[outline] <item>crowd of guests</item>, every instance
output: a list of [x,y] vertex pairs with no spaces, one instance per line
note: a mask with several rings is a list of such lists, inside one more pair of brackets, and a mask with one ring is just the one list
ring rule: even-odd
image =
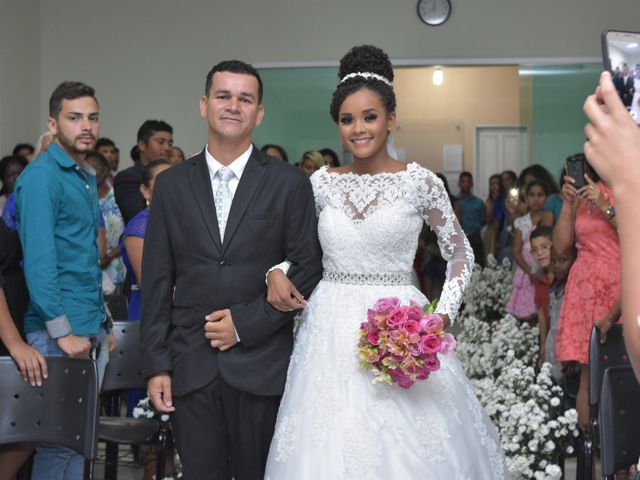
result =
[[[515,172],[506,171],[489,178],[489,195],[484,201],[473,194],[473,175],[463,171],[458,178],[459,195],[448,194],[474,251],[476,263],[483,265],[489,253],[499,261],[509,259],[513,264],[512,292],[506,307],[508,312],[525,322],[538,325],[540,332],[540,362],[550,362],[553,366],[553,376],[561,383],[575,375],[579,380],[575,399],[582,429],[589,429],[588,378],[589,344],[592,326],[599,327],[603,339],[612,326],[621,321],[620,282],[620,244],[618,236],[614,193],[581,153],[570,157],[569,161],[581,163],[585,178],[572,178],[563,167],[559,187],[547,169],[540,165],[527,166],[518,177]],[[428,298],[437,298],[445,275],[444,266],[433,237],[425,233],[417,264],[423,287]]]

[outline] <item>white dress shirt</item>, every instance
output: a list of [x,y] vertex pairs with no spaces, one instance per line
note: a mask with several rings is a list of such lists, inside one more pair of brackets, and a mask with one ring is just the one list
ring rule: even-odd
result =
[[[247,150],[228,165],[225,165],[234,172],[234,177],[229,180],[228,184],[231,195],[231,199],[232,201],[236,191],[241,177],[252,152],[253,146],[252,143]],[[217,175],[218,170],[219,170],[225,166],[215,159],[208,150],[208,144],[205,148],[205,155],[214,197],[220,183],[220,179]],[[235,335],[239,343],[241,341],[234,324]]]
[[[229,180],[228,184],[231,195],[231,199],[233,199],[243,172],[252,153],[253,146],[252,143],[245,152],[228,165],[225,165],[234,172],[234,177]],[[218,188],[221,179],[216,175],[218,171],[225,166],[215,159],[208,150],[208,144],[205,149],[205,153],[208,170],[210,175],[210,179],[214,196]]]

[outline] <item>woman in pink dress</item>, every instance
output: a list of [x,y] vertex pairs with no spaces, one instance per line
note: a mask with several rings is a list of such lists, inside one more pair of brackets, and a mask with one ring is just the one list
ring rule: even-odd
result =
[[588,398],[588,367],[589,342],[592,326],[596,325],[604,333],[620,319],[620,254],[615,215],[615,202],[611,191],[592,170],[585,178],[587,182],[583,188],[575,189],[573,177],[566,176],[562,191],[564,202],[559,219],[554,230],[554,249],[559,252],[566,251],[575,240],[578,255],[569,273],[564,300],[561,308],[556,341],[556,357],[563,362],[576,361],[582,365],[577,404],[580,425],[584,428],[588,426],[589,413]]

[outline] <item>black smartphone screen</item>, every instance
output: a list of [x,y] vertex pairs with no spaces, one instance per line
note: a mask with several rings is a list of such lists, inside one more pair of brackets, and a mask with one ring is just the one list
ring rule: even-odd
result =
[[566,161],[566,173],[575,180],[574,187],[578,189],[582,188],[586,183],[584,176],[586,171],[585,166],[585,160],[584,156],[580,155],[575,155],[577,156],[568,157]]

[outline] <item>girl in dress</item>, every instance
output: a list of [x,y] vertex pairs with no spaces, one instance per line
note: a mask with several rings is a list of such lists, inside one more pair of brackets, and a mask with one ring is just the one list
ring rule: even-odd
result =
[[538,225],[552,225],[552,213],[543,211],[544,203],[548,192],[546,184],[539,180],[532,180],[525,186],[525,201],[529,210],[528,214],[518,217],[514,222],[514,231],[513,256],[516,263],[516,268],[513,278],[513,290],[506,307],[507,312],[523,320],[533,320],[537,314],[537,307],[535,303],[535,293],[536,265],[531,253],[530,234]]
[[[500,479],[508,477],[496,431],[483,410],[455,355],[441,357],[441,369],[409,389],[372,383],[372,374],[359,366],[357,349],[360,323],[367,317],[367,310],[381,297],[397,296],[406,305],[411,299],[423,305],[428,300],[411,282],[411,270],[420,232],[424,223],[436,232],[443,258],[448,261],[447,276],[437,310],[447,324],[454,320],[473,267],[473,253],[454,213],[442,183],[435,174],[415,163],[404,165],[388,154],[387,140],[396,123],[392,67],[386,54],[374,46],[355,47],[341,60],[338,85],[334,93],[330,111],[338,126],[343,145],[353,154],[354,163],[333,169],[324,166],[311,177],[318,215],[318,232],[323,251],[323,277],[302,313],[266,470],[266,479],[393,479]],[[302,299],[279,268],[269,273],[269,300],[279,309],[294,309]]]

